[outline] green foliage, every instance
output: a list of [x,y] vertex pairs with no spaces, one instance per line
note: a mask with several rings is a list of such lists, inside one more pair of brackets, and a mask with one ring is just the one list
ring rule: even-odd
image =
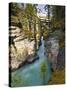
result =
[[11,21],[17,23],[19,22],[17,16],[12,15],[11,17]]
[[49,32],[48,28],[47,30],[45,30],[43,34],[44,38],[46,38],[48,36]]
[[52,6],[52,21],[53,27],[57,28],[61,28],[61,29],[65,27],[64,25],[65,21],[65,7],[63,6]]
[[[24,32],[24,37],[29,39],[30,41],[33,40],[35,41],[35,45],[34,46],[36,50],[36,43],[37,45],[36,41],[37,43],[36,39],[36,35],[38,32],[37,33],[37,28],[36,23],[39,23],[39,18],[38,19],[36,12],[37,14],[36,5],[32,4],[26,4],[25,8],[24,9],[24,5],[23,3],[23,8],[20,8],[18,3],[11,3],[11,21],[13,24],[11,25],[14,25],[19,26],[19,24],[22,31],[23,34]],[[40,27],[41,26],[38,26],[38,30]],[[22,6],[22,5],[21,4],[21,6]],[[41,24],[39,24],[39,25],[40,25]],[[39,33],[40,35],[40,32]]]
[[42,77],[45,78],[46,66],[46,65],[43,61],[40,65],[40,69]]
[[40,66],[41,73],[45,74],[46,70],[46,65],[43,61]]
[[60,48],[66,47],[65,46],[65,36],[62,36],[59,40],[59,44]]
[[12,88],[13,87],[24,86],[26,85],[26,80],[25,82],[24,76],[22,79],[20,75],[15,74],[14,76],[13,74],[11,80],[12,78],[11,83]]
[[34,40],[34,37],[32,36],[34,36],[32,31],[26,30],[24,30],[25,37],[29,38],[30,40]]
[[17,3],[11,3],[11,14],[16,16],[18,13],[20,9],[19,8]]
[[40,65],[40,70],[41,76],[43,79],[43,83],[45,83],[45,78],[46,70],[46,66],[45,62],[42,62]]
[[12,88],[14,86],[15,87],[16,86],[20,86],[22,82],[22,81],[21,77],[17,75],[13,75],[12,77],[11,84]]
[[35,14],[34,7],[32,4],[27,4],[26,11],[27,14],[30,15],[34,15]]

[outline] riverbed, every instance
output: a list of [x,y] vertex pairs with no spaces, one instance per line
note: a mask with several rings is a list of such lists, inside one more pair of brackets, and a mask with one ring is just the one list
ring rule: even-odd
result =
[[[12,71],[11,78],[12,76],[12,81],[11,86],[17,86],[15,87],[22,86],[32,86],[43,85],[47,85],[49,80],[50,80],[51,74],[50,63],[49,65],[48,59],[46,55],[46,53],[44,45],[45,41],[44,43],[43,37],[41,37],[41,44],[42,42],[41,46],[40,46],[38,51],[37,52],[37,53],[39,57],[39,59],[34,62],[30,64],[28,64],[24,66],[13,72]],[[43,64],[44,63],[46,67],[46,70],[44,71],[45,73],[46,74],[42,75],[41,68],[41,64]]]

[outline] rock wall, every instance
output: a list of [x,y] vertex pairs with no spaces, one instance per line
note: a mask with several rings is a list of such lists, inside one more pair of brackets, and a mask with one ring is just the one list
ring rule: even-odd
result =
[[51,64],[52,69],[55,70],[57,67],[57,58],[59,51],[59,41],[55,38],[48,38],[46,41],[46,48],[47,56],[49,60],[49,61]]
[[[23,65],[24,63],[27,62],[29,59],[32,58],[31,60],[33,61],[33,56],[34,56],[34,53],[36,53],[34,52],[34,40],[30,42],[27,38],[24,38],[24,34],[21,32],[20,28],[13,26],[10,27],[9,36],[10,36],[10,38],[13,38],[10,44],[10,46],[9,46],[9,56],[10,56],[10,68],[11,68],[11,70],[13,70],[19,68],[20,65],[22,64]],[[32,56],[32,57],[29,57],[29,56]],[[13,37],[14,37],[14,38]],[[12,43],[13,42],[13,43]]]
[[59,48],[59,52],[57,58],[57,62],[58,60],[57,64],[57,68],[60,70],[65,68],[65,48],[63,47],[64,48]]
[[65,67],[65,35],[63,31],[58,29],[59,30],[55,30],[54,32],[49,35],[50,36],[45,39],[46,52],[48,53],[46,53],[49,60],[51,64],[51,66],[54,70],[57,69],[57,70],[60,69],[64,69]]

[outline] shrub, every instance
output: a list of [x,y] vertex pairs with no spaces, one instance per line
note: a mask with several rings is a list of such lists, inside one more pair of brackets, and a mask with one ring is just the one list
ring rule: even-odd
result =
[[40,68],[41,76],[43,79],[43,83],[45,83],[45,76],[46,70],[46,66],[45,62],[43,62],[40,64]]
[[22,77],[19,75],[16,74],[12,75],[11,82],[11,86],[13,87],[24,86],[28,85],[25,83],[28,82],[24,80],[26,79],[22,76]]

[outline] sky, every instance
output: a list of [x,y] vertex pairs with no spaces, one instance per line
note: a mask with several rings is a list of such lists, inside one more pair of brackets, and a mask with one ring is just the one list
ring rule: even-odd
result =
[[[38,4],[37,9],[38,7],[38,12],[41,13],[45,13],[44,7],[46,6],[43,4]],[[39,12],[39,10],[40,10],[40,11]]]
[[42,16],[42,15],[45,16],[46,16],[47,13],[46,12],[44,8],[45,6],[45,4],[38,4],[37,8],[38,14]]

